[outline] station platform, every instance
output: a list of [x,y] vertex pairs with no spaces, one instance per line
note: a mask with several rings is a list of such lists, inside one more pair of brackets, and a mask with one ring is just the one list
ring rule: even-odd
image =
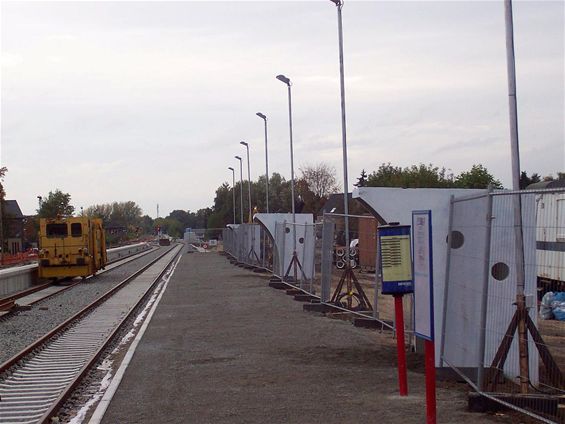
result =
[[[348,322],[302,311],[302,304],[280,291],[268,288],[268,277],[232,266],[225,257],[215,253],[194,253],[182,257],[143,337],[103,418],[103,423],[266,423],[425,423],[424,374],[409,372],[410,397],[400,398],[397,391],[394,344],[391,335],[354,327]],[[438,423],[477,423],[508,422],[502,418],[466,412],[467,395],[461,390],[438,389]]]

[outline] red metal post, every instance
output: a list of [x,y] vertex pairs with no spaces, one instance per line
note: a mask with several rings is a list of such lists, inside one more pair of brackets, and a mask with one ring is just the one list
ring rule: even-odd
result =
[[394,295],[395,303],[395,324],[397,340],[398,369],[399,389],[400,396],[408,396],[407,371],[406,358],[403,311],[403,295],[401,294]]
[[425,369],[426,391],[426,424],[436,424],[436,386],[435,363],[435,349],[433,341],[425,340]]

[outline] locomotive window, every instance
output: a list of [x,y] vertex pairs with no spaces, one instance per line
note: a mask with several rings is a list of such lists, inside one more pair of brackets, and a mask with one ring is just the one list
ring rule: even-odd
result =
[[64,237],[68,236],[68,228],[66,223],[62,224],[48,224],[46,225],[46,229],[47,237]]
[[71,233],[72,237],[78,237],[82,236],[82,227],[81,223],[72,223],[71,226]]

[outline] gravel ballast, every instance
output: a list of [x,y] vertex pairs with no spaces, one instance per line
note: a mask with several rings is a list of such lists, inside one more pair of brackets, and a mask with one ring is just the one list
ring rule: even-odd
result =
[[30,310],[22,311],[0,320],[0,363],[5,362],[26,347],[107,292],[140,268],[164,253],[163,247],[113,269],[88,279],[72,288],[34,305]]

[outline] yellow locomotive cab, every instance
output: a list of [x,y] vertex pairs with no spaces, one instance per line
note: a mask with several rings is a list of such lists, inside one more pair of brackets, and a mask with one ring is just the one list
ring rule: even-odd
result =
[[41,218],[40,223],[40,231],[39,235],[40,249],[38,257],[39,263],[39,277],[53,279],[93,275],[99,270],[104,268],[107,262],[105,238],[101,219],[84,217],[58,218],[58,219]]

